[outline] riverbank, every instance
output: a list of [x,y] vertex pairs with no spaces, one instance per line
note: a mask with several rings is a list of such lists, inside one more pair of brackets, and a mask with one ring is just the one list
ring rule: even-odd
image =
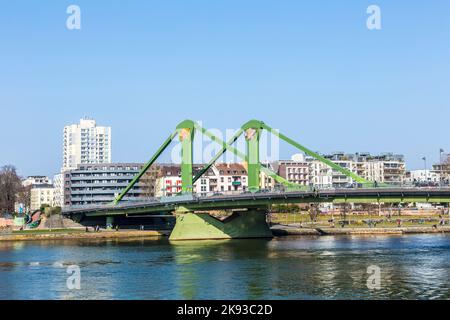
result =
[[[79,229],[55,229],[51,230],[35,230],[19,231],[8,233],[0,233],[0,242],[5,241],[30,241],[53,240],[85,240],[93,239],[98,240],[121,239],[152,239],[164,237],[169,237],[171,231],[148,231],[128,230],[112,231],[104,230],[97,232],[86,232]],[[397,235],[420,234],[429,234],[450,233],[450,226],[440,226],[436,227],[428,226],[389,227],[357,228],[348,227],[344,228],[334,227],[336,228],[326,227],[302,227],[295,225],[273,225],[272,230],[275,237],[298,236],[317,236],[340,235]]]
[[418,226],[379,228],[381,227],[365,228],[338,228],[324,227],[304,228],[294,225],[274,225],[272,229],[274,236],[282,237],[283,236],[308,236],[345,235],[386,235],[393,234],[397,235],[418,234],[427,234],[450,233],[450,226],[440,226],[436,227],[430,226]]
[[25,241],[48,240],[65,240],[72,239],[76,240],[87,239],[96,239],[100,240],[115,239],[140,239],[164,237],[168,236],[171,232],[167,231],[145,231],[129,230],[111,231],[87,232],[77,229],[68,229],[42,230],[38,230],[20,231],[8,233],[0,234],[0,241]]

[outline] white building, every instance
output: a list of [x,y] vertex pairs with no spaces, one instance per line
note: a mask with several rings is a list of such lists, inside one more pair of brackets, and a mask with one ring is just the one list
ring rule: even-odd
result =
[[[399,185],[405,182],[406,174],[404,156],[389,153],[373,156],[368,153],[347,154],[342,152],[335,152],[335,153],[323,156],[336,164],[361,177],[369,181],[380,183],[389,183]],[[276,165],[278,174],[282,177],[293,183],[304,185],[312,185],[319,188],[344,188],[355,183],[352,178],[311,157],[304,158],[299,155],[295,155],[292,160],[284,161],[279,161]]]
[[312,160],[310,163],[310,183],[316,187],[323,189],[331,188],[333,185],[333,170],[327,165],[317,160]]
[[31,192],[30,210],[33,211],[40,209],[42,205],[47,205],[51,207],[55,206],[54,205],[54,189],[53,185],[49,184],[40,184],[32,186]]
[[76,124],[65,126],[64,130],[63,147],[63,171],[74,169],[80,164],[94,164],[111,163],[111,128],[97,126],[95,120],[81,119],[79,124]]
[[434,171],[430,170],[413,170],[407,173],[407,181],[413,184],[420,183],[439,183],[440,181],[440,174]]
[[242,164],[234,163],[220,163],[213,166],[214,174],[214,179],[217,180],[217,185],[213,187],[210,186],[211,191],[221,192],[234,191],[246,191],[248,188],[248,176],[246,168]]
[[54,195],[54,206],[57,207],[64,207],[64,175],[62,174],[58,174],[53,177]]
[[51,181],[49,177],[45,176],[30,176],[28,177],[22,181],[22,185],[25,187],[36,185],[51,184]]
[[[263,189],[274,189],[277,183],[276,180],[262,170],[261,169],[260,176],[260,188]],[[278,172],[278,163],[272,163],[268,162],[266,163],[262,163],[262,166],[266,168],[275,173]]]
[[[247,190],[248,186],[248,182],[247,171],[243,165],[235,163],[230,164],[226,163],[221,163],[212,166],[194,185],[194,193],[204,196],[208,194],[216,192],[243,191]],[[181,169],[179,165],[172,164],[170,165],[161,165],[161,176],[157,184],[158,187],[156,195],[157,197],[166,196],[173,196],[182,192],[182,186]],[[202,165],[194,165],[194,174],[204,166]]]

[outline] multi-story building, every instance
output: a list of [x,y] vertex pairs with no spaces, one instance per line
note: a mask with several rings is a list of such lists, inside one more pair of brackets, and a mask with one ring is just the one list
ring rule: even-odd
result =
[[[32,191],[33,188],[38,187],[46,187],[52,183],[49,177],[40,175],[36,175],[34,176],[29,176],[25,179],[22,180],[22,186],[24,187],[24,191],[20,197],[21,202],[17,201],[14,206],[16,211],[21,213],[26,211],[31,210],[31,207],[35,210],[39,209],[41,205],[40,198],[41,200],[41,196],[39,195],[37,190]],[[46,198],[46,192],[43,191],[43,197],[46,203],[47,202]],[[29,199],[25,199],[25,195],[27,198]]]
[[[136,163],[115,163],[111,164],[81,164],[75,169],[64,172],[64,205],[68,206],[89,205],[104,204],[112,202],[129,184],[142,168],[144,164]],[[155,196],[156,192],[160,187],[157,185],[158,181],[156,177],[159,173],[159,166],[153,166],[147,173],[129,192],[122,201],[138,200],[141,198],[147,198]]]
[[[182,192],[182,186],[181,169],[180,165],[174,164],[164,164],[160,165],[160,169],[161,167],[159,181],[158,185],[160,188],[156,194],[158,198],[163,196],[168,197],[177,195]],[[205,195],[210,192],[214,192],[217,183],[215,178],[214,180],[214,167],[212,167],[195,183],[193,188],[193,192],[199,195]],[[194,175],[202,169],[203,165],[196,164],[192,166]]]
[[25,187],[36,185],[47,185],[52,183],[49,177],[45,176],[30,176],[28,177],[22,181],[22,185]]
[[[400,155],[396,155],[389,153],[373,156],[368,153],[347,154],[343,152],[336,152],[323,157],[346,169],[351,172],[356,174],[369,181],[380,183],[402,184],[405,180],[406,172],[404,157]],[[302,158],[297,154],[293,160],[287,161],[280,161],[276,164],[278,175],[286,179],[290,182],[302,185],[312,185],[319,188],[343,188],[354,184],[354,180],[346,175],[311,157]]]
[[[221,163],[212,166],[194,185],[193,191],[198,195],[204,196],[210,193],[218,192],[237,191],[246,191],[248,186],[247,172],[243,165],[239,164],[232,164]],[[181,170],[180,165],[170,164],[172,165],[161,165],[161,171],[162,171],[159,184],[162,188],[158,191],[157,196],[173,196],[182,192],[182,187]],[[194,176],[203,166],[198,164],[193,166]]]
[[181,167],[178,165],[172,164],[174,165],[161,165],[161,175],[159,178],[159,184],[161,187],[156,192],[156,197],[169,196],[173,196],[180,193],[182,190]]
[[440,175],[439,173],[432,170],[412,170],[408,172],[407,171],[405,181],[412,185],[431,184],[436,184],[436,185],[440,183]]
[[36,184],[32,186],[30,192],[30,210],[32,211],[39,210],[42,206],[47,205],[51,207],[54,206],[54,186],[50,184]]
[[111,163],[111,127],[105,127],[97,126],[95,120],[81,119],[79,124],[76,124],[65,126],[64,130],[63,145],[63,167],[62,171],[73,169],[76,169],[78,164],[96,164]]
[[[357,174],[358,168],[357,162],[353,154],[346,154],[342,152],[336,152],[330,155],[324,155],[324,157],[332,161],[336,164],[352,172]],[[354,183],[353,179],[342,173],[336,170],[331,170],[331,181],[332,187],[337,188],[343,188],[353,183]]]
[[235,191],[246,191],[248,187],[248,176],[247,171],[242,164],[234,163],[221,163],[214,166],[214,174],[217,180],[217,186],[214,191],[220,192]]
[[446,185],[450,184],[450,154],[442,154],[440,163],[436,164],[433,165],[433,169],[432,171],[440,176],[441,183]]
[[[274,189],[277,184],[276,180],[267,174],[262,170],[261,169],[260,178],[260,188],[263,189]],[[274,173],[278,173],[278,163],[262,163],[262,166],[268,169]]]
[[[368,153],[362,160],[358,159],[359,163],[363,162],[366,164],[366,168],[365,172],[368,173],[365,178],[370,181],[375,181],[385,183],[401,185],[405,182],[406,174],[406,166],[404,157],[405,156],[391,153],[385,153],[380,155],[372,156]],[[372,170],[368,169],[371,164],[374,169]]]
[[64,175],[62,174],[58,174],[53,177],[54,195],[54,206],[57,207],[64,207]]
[[[343,153],[335,153],[331,155],[325,155],[326,158],[369,181],[380,183],[401,184],[404,182],[406,175],[406,170],[404,156],[389,153],[373,156],[368,153],[345,154]],[[350,184],[354,183],[353,179],[333,170],[333,174],[332,183],[333,187],[344,187]]]
[[318,188],[323,189],[331,188],[333,185],[333,170],[327,165],[317,160],[308,159],[310,160],[310,184]]
[[303,155],[296,155],[290,160],[283,160],[278,162],[278,175],[290,182],[305,186],[310,185],[310,164]]

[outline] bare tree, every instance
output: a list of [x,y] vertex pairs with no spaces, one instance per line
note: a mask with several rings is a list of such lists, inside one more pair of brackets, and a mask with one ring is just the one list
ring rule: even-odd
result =
[[28,186],[22,186],[17,194],[17,196],[16,201],[24,205],[25,209],[29,209],[31,204],[31,192],[32,186],[30,185]]
[[156,187],[157,189],[157,182],[161,175],[161,167],[157,165],[152,165],[146,173],[140,180],[142,187],[141,187],[143,192],[142,192],[141,196],[146,198],[150,198],[155,197],[155,196],[157,192]]
[[319,204],[317,203],[311,203],[310,205],[309,214],[311,222],[317,222],[317,218],[320,213],[319,206]]
[[348,213],[351,209],[351,205],[348,203],[344,203],[341,205],[340,212],[340,217],[343,222],[346,222],[347,220]]
[[4,213],[6,212],[10,213],[14,212],[14,208],[18,192],[20,191],[22,186],[20,177],[17,175],[16,168],[11,165],[5,165],[0,170],[0,213]]

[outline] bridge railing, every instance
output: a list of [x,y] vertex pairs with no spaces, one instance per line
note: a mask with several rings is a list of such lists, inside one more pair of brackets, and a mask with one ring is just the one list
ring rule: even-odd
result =
[[144,205],[163,205],[167,203],[186,202],[194,201],[207,198],[222,198],[253,194],[256,196],[272,194],[280,194],[292,192],[299,192],[312,193],[310,192],[353,190],[371,190],[375,189],[380,190],[397,189],[412,190],[422,190],[436,191],[443,190],[450,191],[450,185],[434,185],[430,186],[426,185],[422,186],[409,183],[398,184],[388,184],[378,185],[372,184],[368,185],[354,184],[350,184],[342,187],[334,188],[326,186],[306,186],[300,188],[281,186],[277,186],[273,188],[262,189],[256,192],[252,192],[245,190],[224,191],[214,192],[207,192],[188,194],[182,194],[170,196],[147,198],[139,198],[135,200],[126,201],[116,204],[107,203],[70,206],[70,211],[87,208],[95,210],[106,210],[109,208],[114,209],[138,207]]

